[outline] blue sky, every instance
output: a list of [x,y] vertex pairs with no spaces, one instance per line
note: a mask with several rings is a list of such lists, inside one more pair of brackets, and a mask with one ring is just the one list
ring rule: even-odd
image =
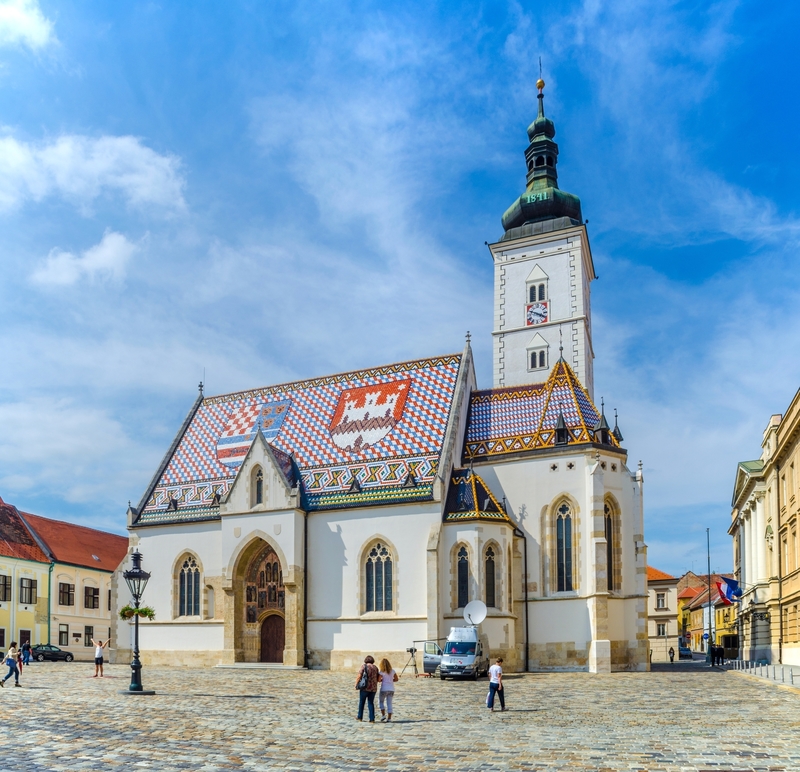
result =
[[138,499],[205,378],[208,394],[462,349],[465,330],[472,330],[480,385],[490,385],[491,265],[484,243],[501,236],[500,215],[524,186],[525,129],[534,115],[538,56],[543,57],[548,113],[556,122],[561,186],[581,197],[599,278],[593,287],[596,394],[618,409],[631,467],[644,460],[649,563],[676,573],[705,566],[705,527],[712,528],[712,567],[730,568],[730,499],[736,461],[756,457],[768,417],[785,409],[800,383],[797,255],[800,238],[797,127],[798,8],[795,4],[667,2],[460,3],[122,3],[0,1],[0,496],[30,511],[123,532],[127,499]]

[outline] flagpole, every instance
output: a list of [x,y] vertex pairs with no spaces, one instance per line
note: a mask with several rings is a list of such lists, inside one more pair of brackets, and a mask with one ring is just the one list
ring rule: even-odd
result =
[[707,657],[707,661],[712,662],[714,661],[711,657],[712,635],[712,629],[711,618],[712,610],[711,587],[711,574],[710,551],[710,529],[707,527],[707,550],[708,572],[708,593],[709,601],[708,634]]

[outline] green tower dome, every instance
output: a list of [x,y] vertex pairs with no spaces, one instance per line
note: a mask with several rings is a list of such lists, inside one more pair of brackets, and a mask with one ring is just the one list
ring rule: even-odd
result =
[[556,125],[544,115],[544,80],[537,81],[538,95],[538,114],[527,130],[530,143],[525,153],[527,168],[526,190],[504,213],[502,220],[505,233],[501,240],[507,240],[541,232],[553,231],[583,223],[580,199],[572,194],[559,189],[557,179],[558,146],[553,140]]

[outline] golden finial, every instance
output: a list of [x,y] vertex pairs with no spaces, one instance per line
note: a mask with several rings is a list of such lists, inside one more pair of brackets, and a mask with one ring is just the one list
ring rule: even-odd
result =
[[536,85],[537,89],[541,92],[543,89],[545,85],[545,81],[543,79],[539,78],[536,83]]

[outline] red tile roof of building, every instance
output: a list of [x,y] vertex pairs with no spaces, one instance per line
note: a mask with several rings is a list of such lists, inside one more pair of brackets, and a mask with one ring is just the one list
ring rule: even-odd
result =
[[48,555],[44,552],[28,529],[19,512],[14,506],[6,503],[0,498],[0,555],[10,557],[46,563],[50,562]]
[[647,578],[648,582],[653,581],[660,581],[676,579],[677,578],[664,572],[660,570],[648,565],[647,568]]
[[128,539],[122,536],[78,525],[50,519],[26,513],[22,513],[25,520],[45,544],[57,562],[65,563],[113,572],[118,568],[128,551]]
[[701,592],[700,588],[690,586],[687,587],[678,594],[678,599],[687,599],[694,598],[697,594]]

